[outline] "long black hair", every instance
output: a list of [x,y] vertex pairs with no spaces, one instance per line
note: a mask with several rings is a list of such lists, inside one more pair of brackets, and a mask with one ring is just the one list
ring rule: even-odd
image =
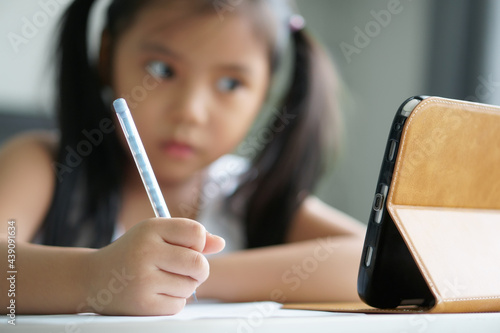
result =
[[255,159],[245,181],[234,195],[234,199],[240,200],[239,195],[248,197],[245,214],[247,242],[249,248],[283,243],[295,213],[306,197],[312,193],[318,180],[326,165],[326,155],[333,153],[337,148],[339,136],[339,118],[335,93],[336,82],[333,67],[327,55],[318,43],[303,29],[295,31],[291,29],[291,38],[294,46],[293,71],[290,87],[278,111],[280,115],[269,125],[271,129],[281,129],[273,132],[273,139],[264,146]]
[[[104,104],[101,94],[104,81],[97,68],[89,60],[87,46],[87,32],[89,16],[95,0],[75,0],[68,8],[63,18],[58,49],[59,70],[58,75],[58,117],[61,134],[59,150],[54,167],[57,174],[53,201],[42,227],[43,243],[49,245],[102,247],[110,242],[120,206],[120,197],[123,172],[127,157],[111,124],[112,114],[110,106]],[[244,177],[241,185],[228,202],[244,202],[243,210],[247,239],[247,248],[278,244],[283,242],[295,212],[308,194],[312,192],[324,165],[322,156],[326,150],[327,136],[336,132],[336,123],[329,122],[330,116],[337,114],[334,92],[334,75],[328,58],[317,42],[312,39],[304,29],[290,29],[287,22],[275,17],[276,27],[284,27],[294,49],[291,83],[276,109],[281,110],[282,115],[266,126],[275,129],[273,139],[266,143],[255,157],[249,171]],[[112,44],[128,26],[139,10],[151,1],[137,0],[114,0],[108,9],[105,30]],[[276,47],[278,40],[274,40],[270,58],[271,69],[276,69],[286,50],[284,46]],[[245,0],[245,5],[255,4],[267,6],[272,16],[275,9],[272,0]],[[212,0],[196,0],[206,8],[214,9]],[[242,12],[246,8],[242,6],[237,11]],[[284,37],[276,34],[275,39]],[[288,2],[280,0],[281,5]]]
[[[114,130],[112,110],[109,105],[105,105],[101,96],[103,83],[97,67],[92,64],[88,56],[87,35],[89,16],[95,0],[76,0],[69,6],[62,19],[61,30],[56,57],[59,63],[57,89],[57,111],[60,133],[60,144],[54,168],[57,177],[54,195],[51,206],[42,227],[43,243],[49,245],[102,247],[110,243],[119,208],[121,184],[126,156]],[[106,31],[110,34],[110,39],[116,38],[126,28],[123,22],[129,22],[139,7],[140,1],[124,1],[120,0],[111,5],[108,11]]]

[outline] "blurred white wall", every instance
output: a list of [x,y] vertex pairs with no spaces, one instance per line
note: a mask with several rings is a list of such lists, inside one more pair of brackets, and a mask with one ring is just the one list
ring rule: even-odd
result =
[[56,37],[55,30],[58,20],[69,0],[3,0],[0,4],[0,50],[0,72],[2,76],[0,83],[0,107],[5,110],[20,110],[25,112],[50,113],[51,109],[50,97],[53,83],[53,72],[51,66],[51,54]]

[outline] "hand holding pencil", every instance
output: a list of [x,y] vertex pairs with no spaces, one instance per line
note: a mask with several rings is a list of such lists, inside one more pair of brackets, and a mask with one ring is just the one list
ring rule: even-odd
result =
[[122,98],[114,102],[117,114],[154,211],[156,217],[137,223],[121,237],[111,244],[91,254],[89,273],[92,282],[88,286],[88,302],[93,302],[90,311],[104,314],[143,315],[171,315],[181,311],[190,297],[195,293],[196,288],[209,277],[209,264],[204,255],[221,251],[224,246],[224,240],[207,232],[201,224],[192,220],[181,218],[171,218],[153,171],[126,103]]

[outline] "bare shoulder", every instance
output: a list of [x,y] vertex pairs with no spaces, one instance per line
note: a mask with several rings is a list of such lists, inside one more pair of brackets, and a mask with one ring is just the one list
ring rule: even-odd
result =
[[38,151],[42,153],[46,153],[51,154],[55,153],[55,148],[56,150],[58,140],[57,136],[54,132],[46,131],[33,131],[27,132],[15,136],[1,146],[0,152],[2,156],[7,152],[17,151],[23,155],[19,149],[28,149],[32,152]]
[[55,174],[53,170],[53,163],[57,147],[57,136],[49,132],[29,132],[12,138],[0,148],[0,201],[2,205],[0,209],[0,220],[16,219],[20,227],[18,234],[19,241],[28,241],[34,234],[42,222],[51,201],[55,185]]
[[350,236],[363,238],[365,233],[365,225],[348,215],[328,205],[316,197],[312,196],[306,198],[299,208],[292,222],[291,227],[287,236],[287,242],[294,242],[322,237],[337,236]]
[[[55,158],[57,146],[57,136],[51,132],[28,132],[14,137],[3,145],[0,150],[0,172],[19,173],[34,172],[37,174],[48,171],[48,169],[52,169],[52,164]],[[50,178],[52,176],[46,175]]]

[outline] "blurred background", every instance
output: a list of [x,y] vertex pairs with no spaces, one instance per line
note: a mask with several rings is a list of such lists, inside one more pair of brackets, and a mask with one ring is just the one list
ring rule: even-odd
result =
[[[334,167],[321,181],[317,193],[323,200],[363,222],[367,222],[380,166],[391,121],[398,107],[409,96],[422,94],[469,100],[500,105],[500,99],[500,26],[500,0],[297,0],[298,6],[309,27],[327,47],[335,62],[343,83],[342,104],[346,127],[345,144],[341,155]],[[52,54],[59,17],[70,0],[2,0],[0,6],[0,143],[16,132],[32,128],[53,126],[53,83]]]

